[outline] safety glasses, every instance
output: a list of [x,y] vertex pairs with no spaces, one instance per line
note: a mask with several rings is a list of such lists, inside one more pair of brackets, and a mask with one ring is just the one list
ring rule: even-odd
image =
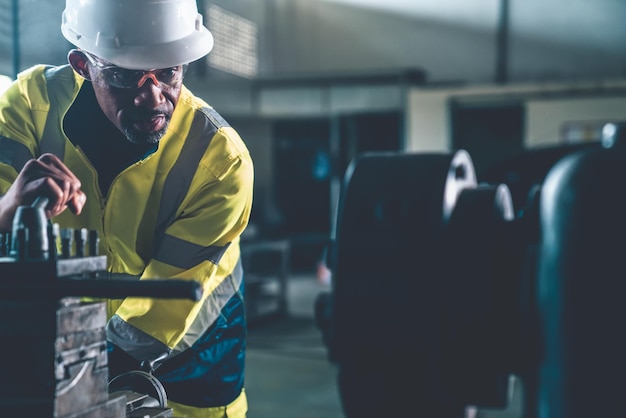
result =
[[111,86],[124,89],[141,87],[148,79],[152,79],[153,83],[157,86],[164,85],[168,87],[175,87],[181,83],[188,67],[187,64],[177,66],[163,69],[143,70],[134,70],[122,68],[109,63],[102,62],[96,57],[84,51],[83,52],[93,66],[97,68],[103,81]]

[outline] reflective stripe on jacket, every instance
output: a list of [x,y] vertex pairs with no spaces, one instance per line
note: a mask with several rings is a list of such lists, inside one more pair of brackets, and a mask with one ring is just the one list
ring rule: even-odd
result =
[[[161,139],[157,151],[123,170],[113,181],[106,196],[102,195],[94,168],[82,151],[73,145],[63,131],[63,117],[77,96],[84,80],[66,65],[61,67],[36,66],[22,73],[0,99],[0,195],[5,193],[26,161],[46,152],[55,153],[77,175],[87,196],[87,202],[81,215],[76,216],[67,211],[52,220],[63,228],[88,228],[100,232],[100,254],[107,254],[110,272],[134,275],[139,280],[162,278],[195,279],[203,284],[204,294],[201,301],[132,298],[108,301],[109,322],[107,328],[107,338],[140,362],[147,361],[160,366],[156,374],[162,374],[168,395],[174,401],[203,408],[229,404],[240,394],[243,383],[243,365],[245,329],[240,262],[239,238],[249,219],[252,201],[253,165],[248,151],[238,134],[207,104],[184,87],[165,136]],[[186,391],[173,388],[190,379],[194,380],[195,390]],[[169,392],[167,382],[177,382]],[[222,387],[221,378],[232,383]]]

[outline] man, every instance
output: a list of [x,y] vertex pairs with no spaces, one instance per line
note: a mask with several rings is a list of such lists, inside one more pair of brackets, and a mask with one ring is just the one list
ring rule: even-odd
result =
[[163,384],[175,416],[198,417],[244,417],[248,408],[243,383],[246,324],[244,314],[239,238],[249,219],[252,197],[253,167],[250,155],[238,134],[210,106],[187,90],[182,81],[188,63],[205,56],[213,47],[212,35],[203,25],[194,0],[138,0],[86,2],[81,0],[66,0],[61,33],[78,48],[68,52],[69,66],[39,66],[25,70],[0,98],[0,216],[0,228],[9,231],[17,206],[30,204],[40,195],[50,198],[45,214],[63,228],[86,228],[100,232],[100,254],[107,254],[109,272],[133,275],[139,279],[162,278],[195,279],[203,284],[204,294],[201,301],[132,298],[108,301],[107,337],[109,344],[110,377],[129,370],[150,370]]

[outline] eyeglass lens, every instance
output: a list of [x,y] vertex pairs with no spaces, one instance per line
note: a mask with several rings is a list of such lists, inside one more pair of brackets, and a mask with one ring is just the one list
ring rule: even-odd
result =
[[110,64],[103,63],[89,54],[85,54],[90,60],[99,70],[104,81],[111,86],[119,88],[140,88],[150,77],[154,84],[158,86],[161,84],[172,87],[181,82],[187,69],[187,64],[169,68],[152,70],[134,70],[126,69]]

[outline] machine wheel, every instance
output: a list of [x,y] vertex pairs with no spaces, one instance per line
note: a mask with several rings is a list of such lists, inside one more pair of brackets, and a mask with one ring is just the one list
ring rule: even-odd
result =
[[120,392],[131,392],[140,394],[144,394],[153,399],[158,403],[158,407],[165,408],[167,405],[167,397],[164,387],[158,379],[152,375],[143,371],[137,370],[121,374],[113,378],[108,384],[109,393]]

